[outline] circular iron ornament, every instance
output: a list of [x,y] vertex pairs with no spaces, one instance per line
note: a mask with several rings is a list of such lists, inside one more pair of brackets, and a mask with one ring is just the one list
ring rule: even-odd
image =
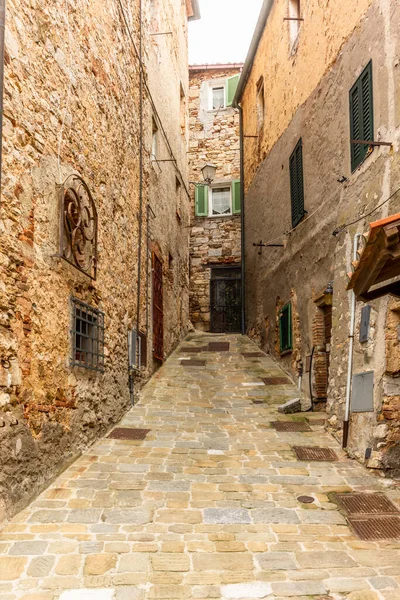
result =
[[96,279],[97,255],[97,238],[98,220],[96,207],[89,188],[84,180],[78,175],[69,175],[60,188],[60,256],[68,262],[93,279]]
[[309,496],[300,496],[296,499],[300,502],[305,504],[309,504],[314,502],[315,500],[313,497]]

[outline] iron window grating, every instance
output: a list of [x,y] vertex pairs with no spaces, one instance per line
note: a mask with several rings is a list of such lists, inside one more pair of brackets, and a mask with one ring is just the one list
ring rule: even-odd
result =
[[292,227],[295,228],[302,219],[305,213],[304,206],[304,189],[303,168],[302,145],[302,139],[300,138],[289,159],[290,183],[291,204],[292,222]]
[[77,366],[96,371],[104,372],[104,313],[72,296],[72,327],[71,331],[72,339],[72,349],[71,366]]

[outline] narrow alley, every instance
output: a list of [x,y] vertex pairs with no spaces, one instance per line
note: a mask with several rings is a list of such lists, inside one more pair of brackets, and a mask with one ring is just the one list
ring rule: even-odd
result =
[[[353,533],[331,495],[335,492],[383,492],[400,508],[400,491],[391,481],[371,475],[360,464],[347,458],[335,440],[323,430],[323,413],[279,414],[276,406],[297,395],[296,386],[285,382],[286,374],[245,336],[190,333],[144,388],[139,402],[116,427],[149,429],[144,441],[104,438],[96,442],[27,508],[14,517],[0,535],[0,600],[118,600],[235,598],[304,599],[395,600],[400,598],[400,541],[362,541]],[[310,462],[297,460],[293,446],[316,446],[332,449],[339,459],[332,462]],[[274,420],[303,424],[304,432],[279,432],[272,426]],[[300,496],[309,496],[310,504],[299,502]]]

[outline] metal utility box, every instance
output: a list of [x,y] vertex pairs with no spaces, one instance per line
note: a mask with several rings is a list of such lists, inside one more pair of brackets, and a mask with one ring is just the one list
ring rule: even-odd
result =
[[372,412],[374,409],[374,371],[367,372],[353,374],[352,385],[351,412],[357,413],[358,412]]

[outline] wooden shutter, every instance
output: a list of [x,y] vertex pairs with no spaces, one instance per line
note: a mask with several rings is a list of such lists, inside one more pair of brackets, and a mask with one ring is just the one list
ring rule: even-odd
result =
[[[355,140],[359,139],[366,140],[373,140],[374,135],[373,118],[373,95],[372,72],[372,61],[370,61],[350,91],[350,136],[351,140]],[[369,146],[364,144],[355,144],[351,143],[351,170],[353,171],[363,162],[369,151]]]
[[208,186],[198,184],[195,188],[195,216],[208,216]]
[[289,160],[290,174],[291,205],[292,215],[292,227],[295,227],[300,222],[304,215],[304,194],[303,171],[302,148],[302,139],[300,139],[295,148]]
[[228,78],[226,82],[226,102],[227,106],[231,106],[234,98],[239,81],[240,77],[240,74],[238,74]]
[[280,314],[279,323],[280,345],[280,351],[283,352],[287,350],[292,349],[292,322],[291,307],[291,303],[288,303],[281,309]]
[[241,210],[241,187],[240,180],[234,180],[232,183],[232,210],[233,214],[240,214]]

